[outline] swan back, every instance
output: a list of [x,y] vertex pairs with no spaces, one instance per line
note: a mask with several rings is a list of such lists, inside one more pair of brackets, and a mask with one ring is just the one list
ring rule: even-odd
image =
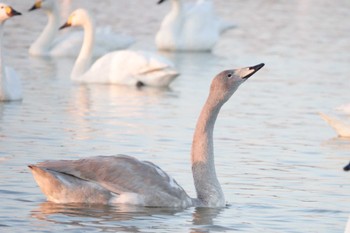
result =
[[229,28],[231,24],[226,23],[218,17],[216,15],[213,8],[213,2],[210,0],[204,0],[198,1],[194,4],[185,4],[179,0],[172,0],[173,5],[171,10],[165,17],[156,36],[156,44],[158,49],[165,50],[196,51],[210,51],[214,46],[218,40],[221,32]]
[[128,85],[134,86],[139,85],[156,86],[160,87],[167,86],[178,76],[178,72],[174,69],[174,65],[169,60],[150,52],[126,50],[122,50],[109,53],[97,60],[85,74],[79,77],[71,77],[74,79],[78,79],[79,81],[95,83],[106,83]]

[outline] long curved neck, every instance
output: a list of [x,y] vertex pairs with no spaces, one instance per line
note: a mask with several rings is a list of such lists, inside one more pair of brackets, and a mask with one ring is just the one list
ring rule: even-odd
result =
[[92,57],[94,45],[95,37],[95,28],[94,23],[91,17],[87,16],[86,20],[83,26],[84,32],[84,38],[82,47],[71,74],[71,78],[73,79],[77,78],[81,76],[90,68]]
[[[30,50],[31,51],[40,51],[40,53],[46,53],[49,51],[56,36],[58,31],[60,18],[57,6],[55,5],[52,10],[45,10],[46,13],[48,17],[48,21],[44,29],[40,35],[35,42],[31,45]],[[58,3],[53,3],[56,4]]]
[[216,119],[223,103],[209,95],[209,96],[202,110],[198,120],[193,139],[191,157],[192,155],[192,167],[194,182],[197,193],[197,197],[202,204],[206,206],[225,206],[225,201],[224,196],[220,185],[216,175],[214,160],[213,137],[213,132]]
[[5,78],[5,68],[2,57],[2,52],[3,46],[2,48],[3,34],[3,30],[4,22],[0,22],[0,100],[4,98],[4,91],[6,79]]
[[182,0],[172,0],[172,7],[171,14],[176,15],[178,15],[182,10],[183,4]]

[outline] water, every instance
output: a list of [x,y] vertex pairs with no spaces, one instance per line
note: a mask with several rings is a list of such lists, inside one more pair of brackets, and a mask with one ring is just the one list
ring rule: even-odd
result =
[[[164,54],[174,61],[181,75],[167,90],[146,88],[141,90],[129,87],[96,85],[79,85],[71,82],[69,76],[73,59],[43,59],[28,57],[27,49],[46,22],[43,12],[26,13],[33,1],[10,1],[14,8],[27,14],[12,19],[6,23],[3,43],[6,51],[6,63],[16,68],[23,78],[24,100],[20,103],[0,103],[0,232],[234,232],[343,232],[349,213],[349,174],[341,170],[349,161],[350,140],[337,138],[335,132],[319,117],[318,112],[333,113],[336,107],[350,102],[349,90],[350,56],[350,1],[298,0],[292,1],[256,0],[214,1],[223,18],[234,20],[240,27],[224,34],[212,54]],[[45,201],[26,165],[48,159],[74,159],[97,155],[127,154],[156,163],[176,179],[191,196],[195,196],[189,160],[190,148],[195,122],[208,93],[208,87],[213,76],[223,69],[254,65],[263,61],[267,65],[243,85],[221,111],[215,130],[215,145],[217,172],[229,206],[221,209],[193,208],[182,210],[120,206],[57,205]],[[169,4],[155,5],[156,1],[105,1],[75,0],[72,7],[83,6],[93,11],[100,25],[110,25],[114,29],[134,36],[138,41],[132,48],[154,50],[154,36],[162,18],[169,9]]]

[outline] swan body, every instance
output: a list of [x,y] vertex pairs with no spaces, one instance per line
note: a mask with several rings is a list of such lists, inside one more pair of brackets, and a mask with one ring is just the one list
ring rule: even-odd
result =
[[350,125],[347,124],[339,120],[329,116],[323,113],[320,113],[321,118],[323,119],[337,132],[338,136],[343,137],[350,137]]
[[[234,23],[227,22],[219,18],[214,12],[212,0],[199,0],[194,4],[186,4],[181,0],[172,0],[172,9],[165,17],[156,36],[156,42],[157,48],[161,50],[180,51],[210,51],[214,47],[220,36],[220,34],[229,29],[234,27]],[[157,3],[161,3],[166,0],[161,0]]]
[[178,76],[178,72],[173,68],[173,64],[163,57],[149,52],[145,52],[126,50],[122,50],[108,53],[100,58],[91,66],[91,55],[94,48],[95,35],[94,32],[94,25],[88,12],[83,9],[78,9],[71,14],[66,24],[61,27],[62,28],[73,26],[80,26],[84,28],[84,39],[82,47],[71,74],[71,79],[78,82],[91,83],[133,85],[143,85],[159,87],[166,87]]
[[160,206],[185,208],[190,206],[209,207],[223,207],[226,203],[220,184],[216,176],[214,161],[213,138],[214,125],[220,109],[244,81],[260,69],[264,64],[256,65],[258,66],[223,71],[214,78],[211,85],[209,96],[202,110],[197,123],[193,139],[191,156],[193,177],[198,198],[190,198],[177,182],[156,165],[150,162],[138,160],[132,157],[123,155],[115,156],[99,156],[76,160],[70,160],[48,161],[29,166],[37,183],[49,201],[60,203],[76,202],[81,203],[98,203],[107,204],[120,203],[147,206]]
[[[29,53],[34,56],[53,56],[58,57],[69,56],[73,57],[78,55],[84,36],[82,31],[77,31],[58,35],[58,29],[60,22],[60,14],[58,8],[58,4],[56,0],[36,0],[35,4],[29,11],[40,9],[44,10],[48,17],[48,23],[38,38],[32,44],[29,49]],[[134,39],[130,36],[114,33],[110,27],[104,27],[102,28],[97,28],[95,33],[96,35],[95,48],[93,52],[93,56],[102,56],[108,52],[127,48],[134,43]]]
[[0,3],[0,101],[14,101],[22,99],[22,94],[21,83],[20,79],[15,70],[11,67],[5,66],[2,55],[2,45],[3,27],[6,20],[16,15],[22,15],[11,7],[5,4]]

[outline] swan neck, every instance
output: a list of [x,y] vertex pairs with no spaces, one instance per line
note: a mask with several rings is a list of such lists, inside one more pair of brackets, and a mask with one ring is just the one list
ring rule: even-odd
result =
[[213,136],[213,132],[215,123],[220,110],[224,102],[217,101],[210,94],[202,110],[199,118],[196,127],[193,139],[191,156],[192,158],[192,168],[194,181],[198,199],[206,206],[221,206],[225,205],[224,196],[216,174],[214,159]]
[[2,45],[3,39],[3,30],[4,22],[1,22],[0,25],[0,86],[3,86],[1,85],[2,83],[4,78],[3,78],[5,74],[4,69],[5,68],[3,63],[3,59],[2,55],[3,51],[3,43]]
[[182,0],[173,0],[172,3],[172,12],[177,15],[178,14],[181,12],[183,4]]
[[56,5],[50,10],[45,10],[46,13],[48,18],[48,21],[44,29],[40,35],[35,42],[31,45],[30,49],[31,51],[29,52],[36,53],[33,51],[39,51],[39,53],[48,53],[57,34],[60,18],[58,10],[56,4],[58,3],[53,3]]
[[87,16],[86,20],[83,26],[84,31],[84,35],[83,44],[81,48],[80,52],[73,69],[71,76],[73,79],[82,76],[89,68],[91,64],[92,56],[94,47],[95,35],[95,28],[94,23],[91,17]]
[[2,54],[3,50],[3,44],[2,46],[3,38],[3,30],[4,22],[0,22],[0,100],[4,98],[4,91],[6,79],[5,78],[5,66],[4,66]]

